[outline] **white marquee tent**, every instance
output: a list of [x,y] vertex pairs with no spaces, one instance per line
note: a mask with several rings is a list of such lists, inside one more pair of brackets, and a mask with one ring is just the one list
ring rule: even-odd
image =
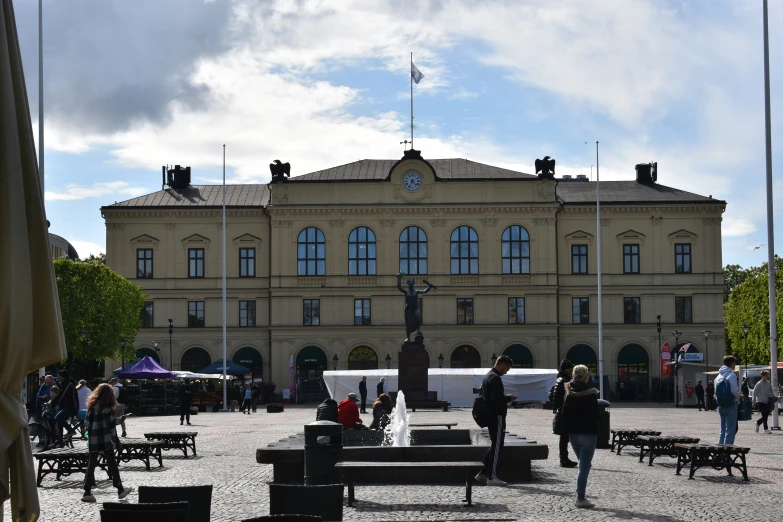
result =
[[[450,402],[452,407],[472,407],[474,398],[473,388],[480,388],[484,377],[489,370],[488,368],[463,369],[447,369],[429,368],[428,373],[429,391],[437,391],[438,399]],[[346,397],[348,393],[359,393],[359,386],[362,376],[367,376],[368,402],[376,398],[376,386],[382,376],[385,380],[385,391],[396,391],[398,384],[397,369],[378,369],[376,370],[354,370],[326,371],[323,375],[324,382],[332,398],[335,398],[338,402]],[[502,378],[506,393],[515,395],[518,401],[545,402],[550,388],[554,385],[557,377],[557,371],[548,369],[512,369]]]

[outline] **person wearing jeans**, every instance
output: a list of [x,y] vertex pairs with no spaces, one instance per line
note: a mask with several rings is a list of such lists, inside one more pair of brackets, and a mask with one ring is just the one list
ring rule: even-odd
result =
[[[734,367],[736,363],[735,357],[729,355],[724,358],[724,364],[719,370],[719,375],[715,378],[716,401],[718,404],[718,410],[720,418],[720,431],[718,444],[734,444],[737,427],[737,411],[739,402],[742,397],[739,391],[737,376],[734,372]],[[729,390],[733,397],[731,404],[721,405],[721,401],[718,395],[718,391],[724,381],[728,384]]]
[[767,420],[770,413],[773,408],[772,406],[776,400],[770,380],[770,372],[764,369],[761,373],[761,380],[755,386],[753,390],[753,395],[754,407],[757,407],[762,417],[757,421],[755,430],[757,434],[761,425],[763,424],[765,434],[770,434],[772,433],[768,426]]
[[597,433],[600,416],[598,406],[598,390],[590,387],[588,383],[590,375],[588,367],[582,365],[578,365],[573,368],[573,380],[565,385],[566,397],[560,414],[564,417],[564,426],[573,450],[579,461],[579,470],[577,480],[575,505],[579,508],[591,508],[595,505],[586,499],[586,487],[592,460],[597,443]]

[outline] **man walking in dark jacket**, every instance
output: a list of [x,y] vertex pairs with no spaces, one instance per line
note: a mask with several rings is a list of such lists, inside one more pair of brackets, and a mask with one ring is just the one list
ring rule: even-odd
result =
[[366,376],[363,376],[359,384],[359,389],[361,400],[360,413],[367,413],[366,411],[367,393],[368,395],[367,386],[367,380]]
[[[562,409],[565,399],[565,383],[570,381],[574,365],[570,360],[564,359],[560,364],[558,378],[556,382],[553,403],[553,413],[555,414]],[[567,433],[559,435],[559,448],[560,466],[566,468],[572,468],[578,465],[576,462],[570,460],[568,454],[569,437]]]
[[508,403],[516,399],[514,395],[506,395],[501,377],[507,373],[513,364],[511,358],[502,354],[496,361],[494,366],[485,376],[482,386],[482,394],[489,407],[490,415],[489,422],[487,427],[490,435],[491,445],[484,462],[484,467],[475,478],[478,483],[494,486],[505,486],[507,483],[498,478],[496,473],[500,456],[504,442],[507,408]]
[[56,398],[52,401],[51,408],[59,407],[60,409],[55,416],[58,428],[58,443],[62,445],[63,439],[63,428],[67,429],[67,436],[71,437],[76,434],[76,430],[70,426],[69,419],[75,415],[79,408],[78,395],[75,389],[75,383],[69,376],[68,371],[62,369],[58,374],[58,378],[60,385],[60,391]]
[[193,388],[187,378],[179,388],[179,393],[181,417],[180,422],[181,426],[185,420],[187,420],[187,425],[191,425],[190,420],[190,408],[192,403],[193,393]]
[[694,389],[697,400],[699,411],[702,411],[702,408],[707,409],[704,401],[705,397],[705,392],[704,388],[702,384],[702,380],[698,380],[696,385]]

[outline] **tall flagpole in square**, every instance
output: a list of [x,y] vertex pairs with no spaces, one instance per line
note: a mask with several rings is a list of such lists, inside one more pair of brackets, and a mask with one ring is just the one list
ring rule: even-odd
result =
[[414,77],[413,71],[412,52],[410,54],[411,73],[410,74],[410,108],[411,116],[410,120],[411,140],[411,149],[413,149],[413,131],[414,127],[413,118],[414,118],[413,113],[413,75]]

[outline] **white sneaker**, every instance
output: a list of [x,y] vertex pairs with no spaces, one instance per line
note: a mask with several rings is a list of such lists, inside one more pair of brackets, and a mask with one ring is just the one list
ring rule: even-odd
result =
[[763,431],[765,432],[763,433],[768,434],[772,434],[772,431],[769,429],[767,429]]
[[125,487],[122,492],[118,492],[118,497],[119,499],[123,499],[126,497],[132,492],[134,488],[132,487]]
[[759,433],[760,426],[757,424],[755,427],[755,432],[758,433]]
[[496,477],[487,480],[486,485],[491,486],[503,487],[508,486],[506,482]]
[[80,501],[90,503],[95,503],[96,501],[96,499],[92,494],[88,495],[85,494]]
[[583,500],[576,500],[575,503],[576,507],[581,508],[591,508],[595,505],[586,499],[581,499]]
[[480,472],[479,472],[474,478],[477,484],[484,485],[486,485],[488,478],[487,476]]

